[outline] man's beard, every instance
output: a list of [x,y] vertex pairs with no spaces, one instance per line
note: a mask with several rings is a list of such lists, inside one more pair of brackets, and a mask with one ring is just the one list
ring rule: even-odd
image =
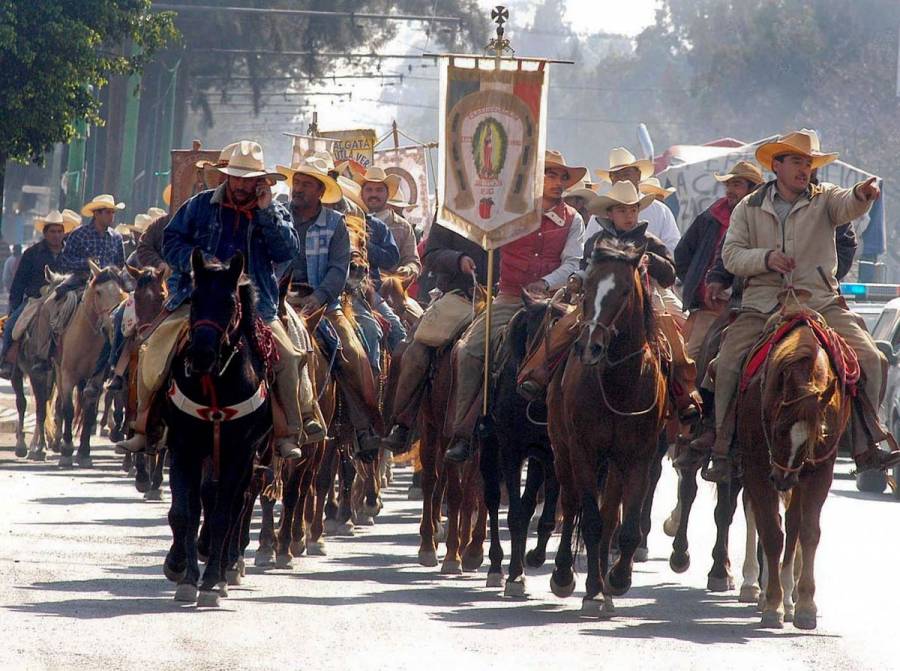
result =
[[370,211],[374,212],[382,210],[386,204],[386,200],[378,197],[370,197],[365,200],[365,202]]
[[307,209],[310,205],[304,193],[297,192],[293,192],[292,195],[292,207],[299,209]]
[[254,195],[252,191],[249,191],[237,189],[233,189],[230,193],[232,202],[239,205],[243,205],[248,203],[252,200]]

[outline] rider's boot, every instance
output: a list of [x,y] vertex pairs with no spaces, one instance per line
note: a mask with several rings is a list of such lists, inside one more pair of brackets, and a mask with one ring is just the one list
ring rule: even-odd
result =
[[446,452],[444,456],[444,461],[451,463],[464,463],[473,455],[474,451],[472,441],[469,439],[460,437],[455,440],[453,444]]
[[731,447],[734,435],[736,419],[735,415],[736,409],[736,404],[733,399],[726,409],[725,418],[721,426],[716,429],[714,442],[712,443],[710,464],[702,469],[701,476],[704,480],[717,484],[726,484],[730,481],[732,470]]
[[409,451],[409,445],[410,429],[397,422],[391,429],[386,437],[382,441],[382,447],[395,454],[401,454]]
[[[900,451],[892,434],[881,427],[876,415],[870,411],[871,416],[867,422],[863,408],[863,403],[861,399],[857,399],[853,404],[853,409],[849,426],[851,436],[853,455],[858,473],[870,470],[885,470],[900,463]],[[889,449],[884,451],[877,446],[879,441],[887,441]]]

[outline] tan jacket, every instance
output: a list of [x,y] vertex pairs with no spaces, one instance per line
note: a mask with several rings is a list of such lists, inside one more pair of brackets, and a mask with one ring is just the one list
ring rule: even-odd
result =
[[[836,299],[838,284],[836,279],[837,263],[834,228],[863,215],[870,209],[871,203],[855,197],[855,188],[845,189],[832,184],[811,185],[808,194],[796,200],[782,227],[774,208],[775,181],[772,181],[742,200],[733,211],[722,249],[722,259],[727,270],[737,276],[745,278],[742,307],[769,313],[778,305],[777,295],[788,283],[788,279],[766,267],[766,256],[772,250],[782,251],[796,260],[796,266],[791,279],[794,287],[809,291],[812,295],[808,303],[813,309],[820,310]],[[817,267],[822,268],[830,287],[821,276]]]
[[377,218],[381,219],[389,228],[394,238],[400,253],[400,260],[396,270],[404,271],[417,277],[421,274],[422,267],[417,248],[417,244],[412,225],[405,219],[389,208],[375,214]]

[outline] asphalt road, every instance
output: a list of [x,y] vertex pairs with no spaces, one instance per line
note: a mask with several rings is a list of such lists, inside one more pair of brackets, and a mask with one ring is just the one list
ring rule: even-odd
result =
[[[145,502],[119,468],[111,449],[98,440],[94,470],[58,470],[54,464],[29,464],[13,457],[11,435],[1,434],[0,449],[0,669],[254,669],[424,669],[444,667],[538,669],[564,668],[731,669],[900,669],[897,562],[899,558],[900,505],[886,495],[860,495],[847,477],[837,480],[825,510],[818,566],[819,629],[815,632],[762,630],[754,607],[738,603],[736,594],[709,594],[705,589],[713,531],[711,488],[701,486],[690,536],[694,564],[686,574],[674,575],[667,565],[671,542],[659,529],[674,499],[674,476],[668,467],[660,486],[650,542],[650,561],[638,566],[631,592],[616,601],[617,615],[606,622],[580,616],[581,574],[575,596],[560,601],[548,591],[552,553],[545,567],[528,574],[528,600],[503,599],[501,591],[484,587],[486,565],[476,574],[448,577],[416,564],[418,504],[405,500],[410,471],[399,471],[375,526],[360,529],[353,537],[328,538],[328,557],[298,557],[292,570],[263,570],[252,567],[252,550],[244,586],[232,587],[220,610],[199,610],[173,601],[174,587],[162,576],[161,563],[171,538],[165,519],[167,502]],[[733,561],[739,578],[743,551],[743,519],[732,528]]]

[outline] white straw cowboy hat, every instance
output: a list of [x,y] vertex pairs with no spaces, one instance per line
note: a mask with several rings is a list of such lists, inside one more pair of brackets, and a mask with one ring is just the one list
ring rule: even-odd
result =
[[567,165],[563,156],[560,152],[553,150],[545,150],[545,172],[548,168],[555,167],[564,169],[568,173],[569,178],[564,184],[564,189],[568,190],[574,185],[583,180],[588,170],[583,167],[576,167]]
[[387,205],[391,207],[396,208],[403,210],[414,206],[417,204],[413,203],[407,202],[400,197],[403,194],[397,193],[394,199],[388,199]]
[[115,198],[109,194],[102,194],[97,196],[82,206],[81,213],[84,216],[89,217],[93,216],[94,211],[98,209],[110,209],[121,210],[125,208],[125,203],[116,203]]
[[147,209],[147,214],[152,218],[150,219],[155,220],[166,215],[168,213],[164,209],[156,207],[151,207]]
[[265,167],[263,151],[258,142],[243,140],[233,144],[230,154],[227,159],[227,165],[218,167],[218,171],[225,175],[243,178],[252,178],[263,177],[269,180],[278,181],[284,179],[284,175],[278,172],[269,170]]
[[155,218],[148,214],[140,213],[135,216],[134,221],[131,227],[136,234],[140,234],[144,232],[155,219]]
[[623,147],[616,147],[609,152],[609,167],[606,169],[599,169],[595,170],[595,174],[603,180],[610,182],[612,181],[610,174],[626,168],[633,167],[638,168],[641,174],[640,179],[645,180],[653,175],[654,169],[653,162],[648,159],[642,159],[638,160],[630,151]]
[[362,187],[366,182],[379,183],[384,184],[388,190],[388,200],[394,199],[397,195],[399,191],[401,180],[398,175],[388,174],[383,168],[376,166],[371,166],[366,170],[364,174],[355,176],[354,181]]
[[597,196],[597,191],[598,185],[592,183],[582,179],[563,193],[563,198],[576,197],[580,197],[586,200],[590,201]]
[[133,229],[131,225],[126,224],[122,223],[115,226],[114,228],[115,232],[116,232],[123,236],[127,235],[131,235],[133,233]]
[[202,160],[195,163],[195,167],[200,169],[224,167],[228,165],[231,155],[235,147],[238,143],[232,143],[225,146],[220,152],[217,161]]
[[62,212],[55,210],[51,210],[48,214],[41,217],[36,217],[34,221],[34,230],[37,232],[42,232],[46,225],[58,225],[63,227],[64,233],[68,233],[80,224],[82,220],[81,216],[71,210],[67,209]]
[[587,208],[589,212],[602,218],[607,218],[609,208],[619,205],[637,205],[640,211],[650,205],[656,198],[653,194],[640,195],[632,182],[626,180],[615,183],[607,192],[590,202]]
[[339,202],[343,196],[341,188],[338,184],[328,173],[327,163],[321,158],[310,156],[289,167],[278,165],[275,169],[285,178],[292,182],[294,174],[302,174],[314,178],[323,184],[325,188],[321,201],[325,204],[333,204]]
[[714,173],[714,179],[719,182],[726,182],[734,178],[742,178],[756,185],[760,185],[764,183],[765,179],[760,169],[750,161],[738,161],[726,174]]
[[362,197],[362,187],[355,181],[343,176],[338,176],[337,181],[344,197],[345,197],[358,207],[365,213],[370,212]]
[[659,179],[655,177],[651,177],[639,183],[639,191],[644,194],[652,195],[655,197],[665,199],[672,195],[676,191],[676,187],[663,188]]
[[772,163],[775,157],[792,154],[800,155],[812,160],[812,169],[819,168],[832,162],[838,158],[838,153],[821,153],[820,142],[816,130],[802,129],[780,137],[777,141],[762,144],[756,151],[756,158],[760,165],[767,170],[772,171]]

